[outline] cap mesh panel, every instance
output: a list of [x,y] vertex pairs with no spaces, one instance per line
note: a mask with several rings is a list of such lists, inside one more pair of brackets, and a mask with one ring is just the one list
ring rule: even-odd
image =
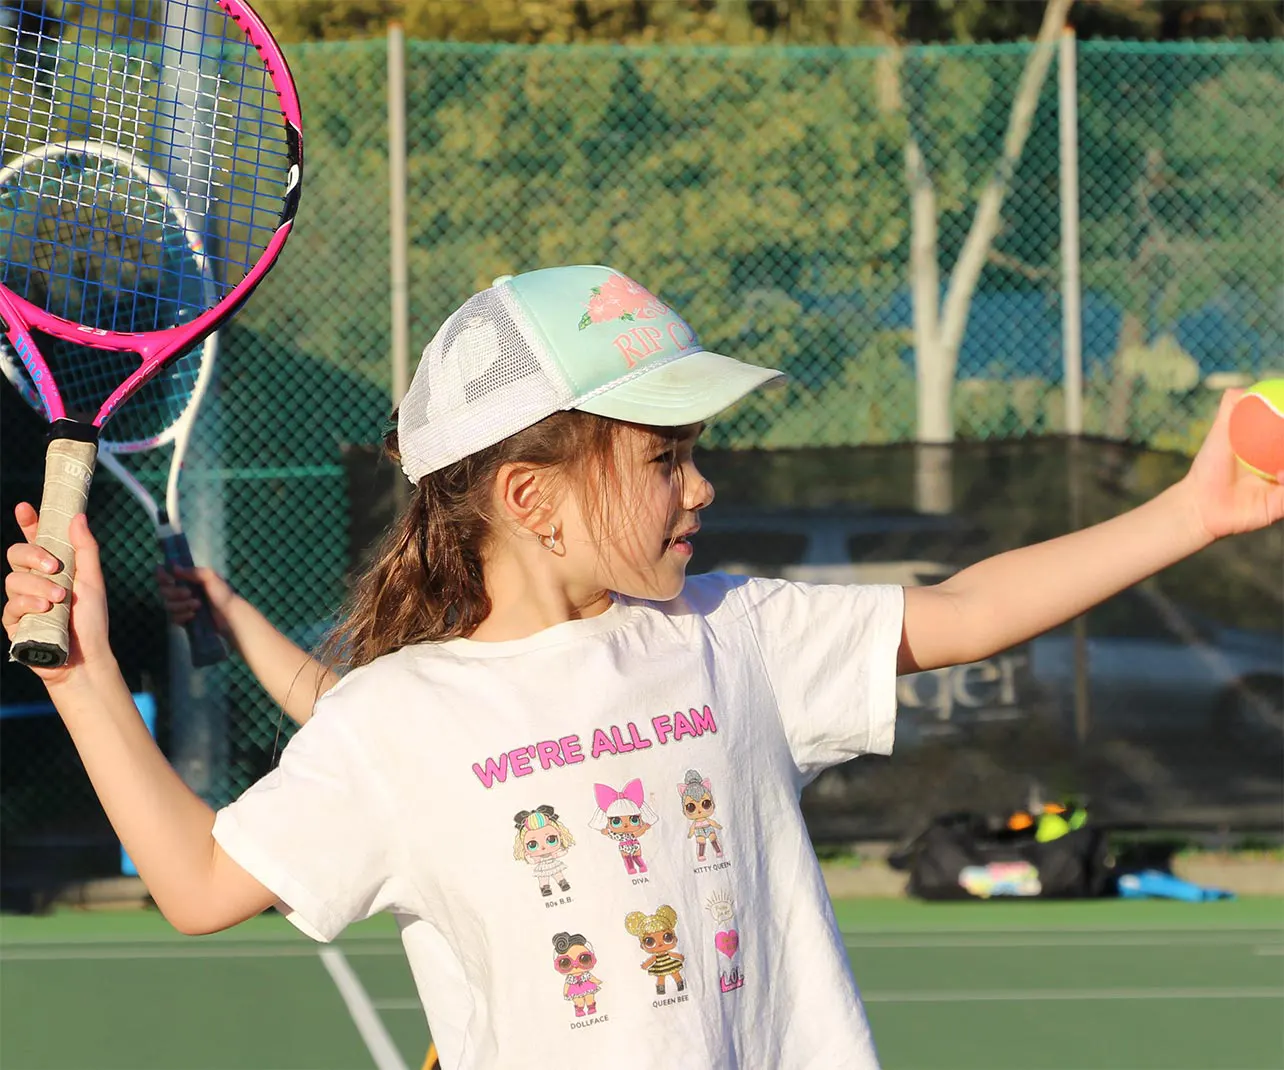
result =
[[403,469],[412,481],[495,443],[574,403],[574,394],[503,283],[473,296],[445,322],[423,353],[421,365],[402,404],[399,417],[399,438]]

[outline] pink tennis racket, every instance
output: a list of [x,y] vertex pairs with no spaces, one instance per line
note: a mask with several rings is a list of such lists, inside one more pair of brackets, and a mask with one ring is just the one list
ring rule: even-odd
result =
[[[301,118],[295,86],[280,49],[256,14],[241,0],[154,0],[123,15],[116,0],[86,0],[63,7],[64,19],[45,14],[0,29],[0,95],[5,96],[0,187],[0,327],[51,427],[37,541],[64,564],[54,579],[69,591],[76,567],[67,532],[71,519],[85,508],[102,427],[141,387],[199,344],[237,311],[276,261],[291,230],[299,198],[302,162]],[[24,617],[10,649],[11,658],[32,666],[58,667],[68,657],[70,598],[41,614]]]

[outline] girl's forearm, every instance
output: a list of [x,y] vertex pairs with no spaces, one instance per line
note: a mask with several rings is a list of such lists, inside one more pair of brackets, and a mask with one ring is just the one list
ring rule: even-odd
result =
[[[1207,546],[1211,540],[1193,512],[1181,483],[1137,508],[1105,522],[1055,539],[1004,553],[963,570],[931,590],[950,601],[954,626],[934,631],[950,633],[936,638],[952,648],[926,660],[935,666],[961,663],[987,657],[1061,624],[1128,587]],[[911,618],[907,605],[907,638]]]
[[206,906],[213,893],[216,846],[212,836],[213,810],[183,783],[153,741],[114,663],[84,670],[75,680],[48,689],[70,734],[97,795],[125,850],[129,853],[156,904],[175,927],[186,932],[205,931]]
[[246,599],[236,596],[222,612],[237,650],[264,689],[292,720],[301,724],[311,717],[315,701],[338,682],[339,677],[286,637]]

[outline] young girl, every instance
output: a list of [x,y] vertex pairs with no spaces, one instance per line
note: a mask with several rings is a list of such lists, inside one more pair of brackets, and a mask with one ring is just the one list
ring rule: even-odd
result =
[[[930,588],[819,586],[714,574],[684,580],[701,512],[714,498],[691,456],[703,420],[777,375],[703,350],[690,326],[654,295],[609,268],[577,265],[503,278],[467,302],[441,326],[418,367],[390,445],[415,489],[411,501],[351,599],[340,636],[350,671],[323,696],[272,772],[217,815],[183,785],[149,737],[112,657],[98,551],[83,516],[74,521],[73,653],[66,667],[39,670],[111,821],[165,916],[185,934],[223,930],[275,904],[307,935],[331,941],[351,922],[385,909],[394,913],[446,1067],[559,1067],[582,1060],[620,1067],[740,1067],[749,1051],[774,1068],[874,1068],[876,1052],[797,801],[802,787],[825,767],[892,747],[896,674],[979,660],[1049,629],[1222,536],[1261,527],[1284,516],[1284,491],[1238,466],[1227,443],[1230,393],[1187,476],[1151,501],[1104,524],[981,562]],[[722,821],[756,849],[712,872],[692,872],[683,822],[660,822],[648,837],[649,875],[622,880],[615,867],[584,867],[570,905],[531,897],[505,838],[492,836],[535,793],[587,799],[596,784],[677,784],[687,768],[742,789],[721,798]],[[560,993],[546,983],[548,942],[555,932],[598,933],[594,952],[608,978],[635,972],[637,945],[619,921],[635,907],[643,878],[648,901],[670,904],[688,926],[709,926],[701,906],[718,889],[733,896],[745,985],[723,993],[710,929],[686,934],[685,1002],[620,999],[608,1014],[569,1022]],[[5,627],[63,597],[51,553],[25,544],[10,548]]]

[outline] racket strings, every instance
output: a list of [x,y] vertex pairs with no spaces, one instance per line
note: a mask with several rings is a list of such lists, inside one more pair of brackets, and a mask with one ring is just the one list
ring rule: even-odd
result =
[[[289,174],[289,153],[277,90],[259,55],[236,24],[208,0],[169,0],[163,5],[142,3],[121,14],[113,0],[64,7],[65,19],[44,15],[33,25],[18,25],[7,48],[0,47],[0,92],[5,91],[4,148],[6,165],[46,144],[80,140],[109,143],[163,173],[212,239],[207,250],[215,283],[211,305],[243,280],[276,233]],[[122,267],[133,232],[123,222],[148,218],[130,209],[128,199],[76,233],[75,241],[98,239],[103,247],[98,257],[45,255],[43,260],[72,272],[113,262]],[[12,175],[0,190],[0,242],[22,242],[32,227],[14,204]],[[86,253],[62,228],[54,228],[43,240],[64,243],[68,252]],[[132,285],[126,275],[101,280],[110,287]],[[6,263],[23,262],[21,254],[5,253]],[[165,22],[149,16],[163,12]]]
[[6,263],[4,284],[50,313],[98,329],[123,332],[159,330],[185,323],[207,307],[206,281],[182,221],[146,179],[96,156],[70,152],[38,160],[10,179],[6,199],[14,219],[11,236],[15,257]]
[[[205,349],[200,345],[174,361],[142,386],[105,426],[100,441],[102,448],[117,452],[132,452],[152,448],[167,440],[192,403],[196,393]],[[90,349],[38,332],[33,332],[40,349],[60,385],[65,381],[64,400],[73,416],[91,417],[113,386],[136,369],[138,361],[129,354]],[[6,340],[0,337],[0,370],[18,390],[29,406],[40,411],[40,397],[25,368]],[[82,370],[100,360],[106,363],[101,375],[87,376]]]
[[[26,298],[65,319],[113,331],[155,330],[190,320],[210,301],[211,280],[199,250],[199,238],[185,229],[163,196],[144,178],[94,156],[65,153],[44,160],[24,176],[23,190],[34,202],[23,210],[36,222],[28,268],[9,271],[5,283]],[[178,359],[144,385],[110,424],[103,444],[123,449],[142,448],[164,437],[191,404],[199,375],[202,346]],[[117,385],[140,367],[134,353],[86,348],[36,331],[37,341],[70,416],[89,420]],[[0,359],[6,374],[35,408],[39,398],[23,367],[6,345]]]

